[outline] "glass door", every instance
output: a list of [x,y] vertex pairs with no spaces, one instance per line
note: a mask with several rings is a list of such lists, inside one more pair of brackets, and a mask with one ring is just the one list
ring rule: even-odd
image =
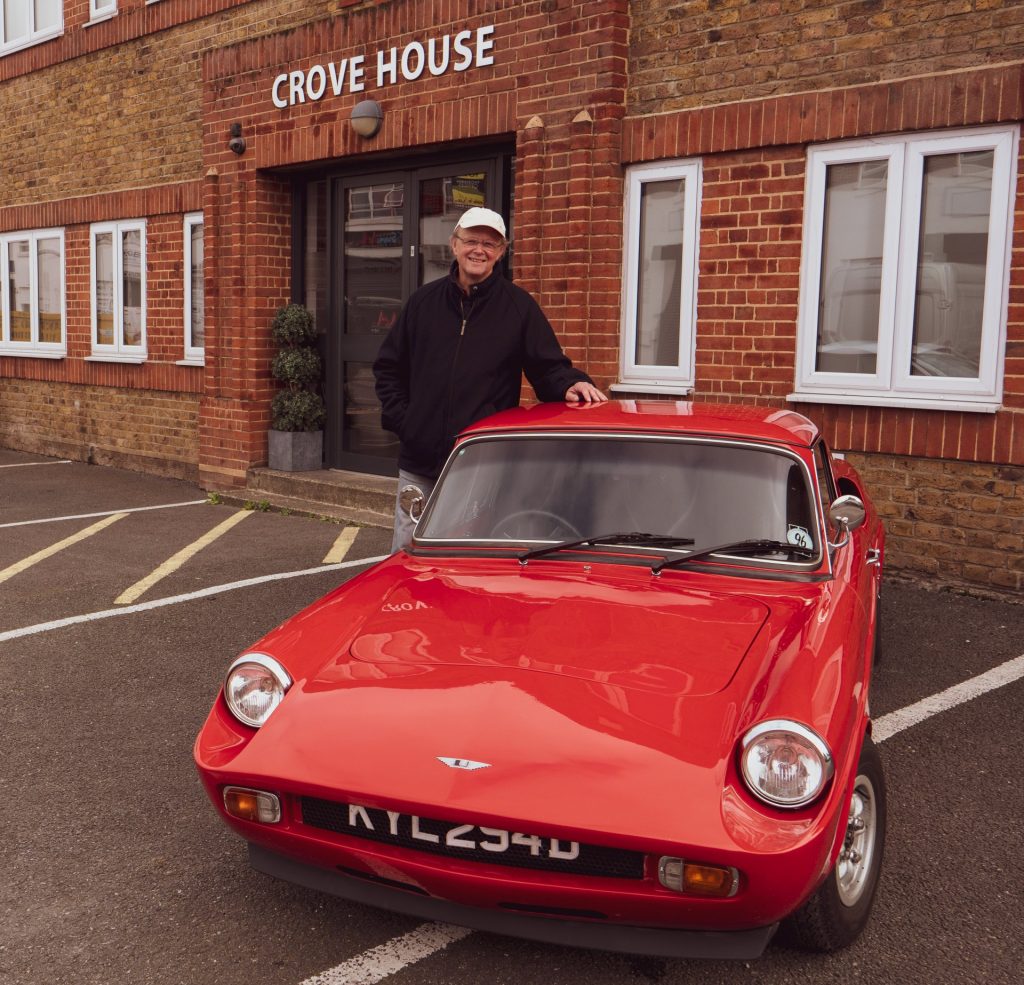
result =
[[436,173],[421,172],[417,175],[418,233],[418,257],[417,272],[418,286],[447,275],[451,266],[452,258],[449,241],[459,217],[468,209],[475,206],[488,206],[489,175],[486,170],[472,172],[465,168],[438,169]]
[[380,427],[380,404],[376,397],[372,367],[383,340],[395,322],[405,301],[419,286],[447,275],[451,261],[449,239],[460,214],[476,204],[500,209],[499,158],[488,160],[338,179],[334,183],[335,234],[334,239],[334,345],[329,345],[327,396],[334,433],[328,436],[328,467],[388,475],[397,475],[398,437]]
[[380,406],[375,394],[372,366],[384,337],[395,321],[406,294],[405,238],[407,197],[404,176],[392,176],[378,176],[362,181],[342,182],[339,201],[341,234],[337,241],[340,247],[341,293],[340,339],[341,451],[346,467],[362,471],[377,471],[376,462],[391,463],[397,458],[398,438],[380,428]]

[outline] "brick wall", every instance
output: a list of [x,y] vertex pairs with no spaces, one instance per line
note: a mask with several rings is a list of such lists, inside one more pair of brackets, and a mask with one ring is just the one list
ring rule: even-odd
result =
[[[0,378],[193,393],[198,393],[203,387],[202,368],[176,365],[184,356],[184,321],[183,214],[202,208],[202,185],[197,181],[121,193],[59,200],[40,205],[15,206],[0,210],[0,231],[63,227],[65,242],[66,358],[55,360],[0,355]],[[92,350],[90,224],[118,219],[146,219],[147,344],[148,358],[142,366],[88,361]]]
[[[216,459],[216,474],[240,480],[260,437],[255,427],[242,444],[215,448],[216,435],[227,435],[245,406],[260,427],[272,389],[265,367],[271,358],[264,329],[288,291],[290,236],[287,188],[266,177],[269,170],[343,158],[351,166],[363,155],[407,154],[410,148],[440,149],[458,141],[485,141],[516,149],[515,237],[529,247],[516,255],[516,280],[538,296],[570,354],[606,383],[617,370],[618,286],[621,243],[622,179],[619,158],[628,29],[627,0],[590,3],[579,0],[496,0],[458,4],[377,3],[353,7],[342,16],[208,52],[203,60],[205,165],[208,174],[207,215],[217,215],[217,282],[246,301],[217,321],[229,339],[248,337],[244,364],[228,353],[219,371],[223,380],[237,379],[239,386],[203,407],[227,422],[203,438],[203,461]],[[301,102],[282,111],[270,100],[274,79],[284,73],[424,41],[493,24],[494,64],[486,69],[396,82],[376,88],[374,63],[368,58],[366,91]],[[348,123],[352,105],[365,98],[378,99],[385,113],[382,130],[371,142],[357,137]],[[227,149],[227,135],[234,122],[241,123],[248,150],[239,158]]]
[[846,458],[858,468],[883,516],[887,535],[887,569],[894,574],[918,578],[938,587],[970,587],[972,591],[1003,597],[1017,597],[1024,588],[1024,467],[1001,466],[996,468],[972,463],[849,452]]
[[[170,469],[202,466],[200,480],[214,486],[242,482],[248,466],[263,461],[270,395],[268,324],[290,292],[290,189],[282,169],[319,163],[390,160],[468,140],[515,151],[516,278],[542,302],[570,354],[604,387],[618,379],[624,168],[640,162],[700,157],[703,169],[697,340],[697,397],[782,405],[793,386],[807,144],[882,134],[1020,121],[1024,113],[1024,4],[994,0],[854,0],[831,4],[813,0],[525,0],[184,0],[154,4],[124,0],[113,20],[86,28],[87,0],[67,0],[64,36],[0,59],[1,230],[62,227],[68,232],[68,358],[60,362],[0,357],[0,441],[77,457],[133,454],[142,468],[160,469],[149,450],[165,446]],[[1018,204],[1012,248],[1004,408],[994,415],[824,405],[799,407],[821,424],[834,447],[853,449],[890,522],[891,562],[905,570],[1012,592],[1021,587],[1012,552],[1021,527],[1019,470],[1024,464],[1024,213]],[[149,360],[141,367],[88,362],[88,223],[114,218],[148,218]],[[269,97],[277,74],[493,23],[495,64],[484,72],[450,73],[278,110]],[[181,347],[181,214],[202,208],[206,221],[208,339],[205,370],[175,366]],[[369,96],[384,107],[384,127],[372,142],[355,137],[347,120],[353,102]],[[937,475],[974,498],[943,511]],[[238,122],[249,146],[240,158],[226,149],[229,127]],[[973,560],[942,554],[962,535]],[[1011,519],[1006,530],[984,525],[999,510]],[[195,414],[191,444],[177,432]],[[173,403],[150,416],[149,400]]]
[[[0,356],[0,376],[10,410],[0,423],[0,437],[11,446],[25,448],[28,434],[37,437],[39,449],[82,459],[95,444],[95,455],[125,454],[135,428],[138,467],[160,471],[157,450],[166,439],[161,421],[144,413],[145,402],[179,393],[196,430],[189,441],[168,443],[169,469],[197,474],[200,440],[196,411],[203,391],[215,420],[202,431],[211,445],[210,465],[236,483],[244,479],[244,465],[264,459],[266,413],[271,389],[266,334],[270,319],[249,320],[254,297],[272,308],[288,299],[288,246],[276,243],[265,281],[235,277],[227,265],[224,282],[214,274],[207,293],[223,306],[208,315],[207,369],[176,365],[184,356],[182,215],[209,207],[206,254],[214,261],[217,246],[259,258],[259,249],[248,246],[237,216],[245,214],[246,199],[237,195],[227,211],[237,214],[222,232],[215,229],[216,203],[206,201],[211,178],[204,178],[201,55],[211,48],[313,20],[352,5],[352,0],[203,0],[147,5],[141,0],[121,0],[117,17],[88,27],[88,0],[66,2],[64,36],[0,59],[0,145],[5,149],[0,186],[0,231],[65,228],[67,355],[62,361]],[[91,351],[89,224],[96,221],[147,219],[147,359],[143,366],[87,361]],[[58,404],[63,383],[102,395],[107,386],[117,414],[75,412],[95,430],[87,442],[77,426],[68,438],[61,423],[32,427],[15,407],[30,383],[51,385]],[[135,391],[140,409],[133,422],[132,407],[120,398]],[[287,219],[290,203],[278,197],[274,213]],[[176,430],[183,414],[175,412],[168,426]],[[191,456],[186,467],[178,462],[179,453]],[[221,317],[225,330],[216,332],[216,317]]]
[[0,446],[190,480],[197,479],[198,435],[198,396],[191,394],[82,385],[54,386],[35,381],[0,378]]
[[629,113],[639,115],[800,92],[831,89],[996,64],[1024,59],[1024,6],[1017,0],[763,0],[632,0]]
[[203,173],[201,58],[205,51],[268,32],[284,30],[347,6],[338,0],[185,0],[146,5],[143,0],[122,0],[115,18],[87,27],[89,0],[65,2],[65,35],[0,59],[0,146],[4,148],[0,207],[199,179]]
[[[880,134],[1021,121],[1024,116],[1024,69],[1020,64],[738,103],[625,119],[623,157],[630,162],[697,156],[703,160],[704,176],[697,317],[697,397],[782,404],[793,386],[807,144]],[[1024,160],[1018,160],[1017,208],[1011,250],[1003,408],[995,414],[804,404],[798,408],[820,424],[834,446],[873,452],[965,460],[1018,466],[1024,464],[1024,211]]]
[[[855,26],[878,43],[858,48],[871,68],[823,79],[805,61],[802,78],[773,73],[770,85],[729,89],[731,79],[747,77],[738,66],[719,77],[719,88],[689,95],[674,87],[667,61],[656,99],[641,83],[643,51],[633,50],[630,113],[624,121],[623,163],[699,157],[703,164],[695,397],[783,405],[794,384],[807,146],[811,144],[892,133],[1018,122],[1024,117],[1024,73],[1019,28],[1001,41],[985,25],[1019,23],[1024,7],[1018,4],[857,4],[837,5],[847,12],[872,6],[904,26],[916,24],[926,8],[940,23],[948,12],[959,19],[936,24],[936,36],[972,39],[971,69],[949,71],[961,61],[937,59],[933,44],[887,46],[862,18]],[[887,523],[890,572],[1015,599],[1024,586],[1024,262],[1024,160],[1020,158],[1011,248],[1003,405],[996,414],[810,404],[795,405],[820,425],[833,448],[849,449]],[[814,17],[811,3],[742,5],[743,25],[737,4],[633,4],[634,19],[642,7],[665,25],[685,9],[699,22],[726,13],[739,33],[761,17],[778,16],[780,6],[794,15],[793,32],[825,31],[831,21]],[[685,59],[672,55],[682,65],[704,64],[707,50]],[[923,61],[895,65],[893,59],[912,55],[915,46]],[[903,79],[892,76],[924,71],[942,74]],[[747,57],[753,67],[761,55],[751,47]]]

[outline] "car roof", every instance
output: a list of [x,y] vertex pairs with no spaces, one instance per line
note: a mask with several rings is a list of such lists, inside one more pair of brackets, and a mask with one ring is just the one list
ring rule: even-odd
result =
[[551,402],[502,412],[478,422],[465,430],[463,435],[515,431],[600,431],[663,433],[760,440],[809,448],[819,436],[819,428],[804,416],[786,408],[680,401],[638,400],[611,400],[605,403],[585,405]]

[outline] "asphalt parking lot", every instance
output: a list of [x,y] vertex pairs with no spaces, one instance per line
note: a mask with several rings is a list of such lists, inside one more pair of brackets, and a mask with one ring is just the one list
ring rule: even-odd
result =
[[1024,797],[1018,746],[1024,699],[1024,605],[977,599],[888,580],[884,592],[884,657],[871,700],[889,785],[889,837],[886,861],[872,923],[853,948],[828,957],[806,955],[776,943],[757,963],[687,962],[578,951],[420,923],[274,881],[249,869],[243,845],[221,825],[198,785],[190,749],[230,660],[250,642],[387,551],[391,532],[214,503],[188,483],[0,450],[0,667],[4,679],[0,773],[0,984],[96,983],[326,985],[477,983],[596,985],[795,982],[1017,983],[1024,963],[1021,925]]

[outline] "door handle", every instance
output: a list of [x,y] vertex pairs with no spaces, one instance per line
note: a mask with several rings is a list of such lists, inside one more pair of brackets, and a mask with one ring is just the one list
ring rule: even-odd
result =
[[874,548],[867,550],[866,557],[866,565],[879,565],[881,562],[881,550]]

